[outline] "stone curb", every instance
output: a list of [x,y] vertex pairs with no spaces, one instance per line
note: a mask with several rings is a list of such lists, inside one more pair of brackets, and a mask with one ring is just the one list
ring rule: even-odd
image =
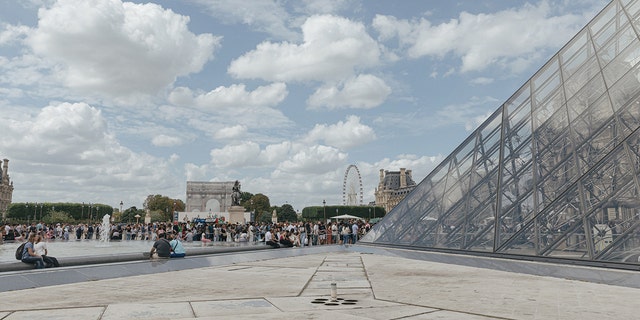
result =
[[[126,253],[94,256],[72,257],[58,258],[61,267],[77,266],[99,264],[149,260],[149,252],[141,253]],[[257,245],[236,246],[226,247],[213,247],[191,248],[187,249],[187,256],[193,256],[250,251],[274,249],[270,246],[259,244]],[[0,263],[0,273],[5,272],[13,271],[30,270],[34,269],[33,265],[21,262],[16,260],[16,262]]]

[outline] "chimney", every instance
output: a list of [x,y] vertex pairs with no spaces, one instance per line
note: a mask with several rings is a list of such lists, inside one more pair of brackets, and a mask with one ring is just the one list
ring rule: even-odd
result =
[[404,168],[400,168],[400,188],[406,188],[407,184],[406,176],[405,173],[406,169]]

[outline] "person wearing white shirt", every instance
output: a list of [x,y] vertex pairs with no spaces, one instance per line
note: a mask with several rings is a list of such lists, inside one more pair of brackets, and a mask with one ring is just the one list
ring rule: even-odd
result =
[[43,237],[41,234],[37,234],[35,239],[34,248],[35,253],[43,258],[44,263],[46,268],[53,267],[60,267],[58,260],[54,257],[48,255],[47,242],[43,241]]

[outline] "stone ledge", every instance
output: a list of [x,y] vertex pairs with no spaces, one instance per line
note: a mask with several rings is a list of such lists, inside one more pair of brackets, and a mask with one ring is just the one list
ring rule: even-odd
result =
[[[80,266],[87,265],[113,263],[149,260],[149,252],[137,253],[127,253],[104,255],[58,258],[61,267]],[[261,244],[256,245],[231,246],[227,247],[213,247],[191,248],[187,249],[187,257],[205,255],[225,253],[232,253],[246,251],[254,251],[259,250],[272,249],[272,247]],[[12,271],[33,270],[34,268],[33,264],[29,264],[16,260],[16,262],[0,263],[0,273]]]

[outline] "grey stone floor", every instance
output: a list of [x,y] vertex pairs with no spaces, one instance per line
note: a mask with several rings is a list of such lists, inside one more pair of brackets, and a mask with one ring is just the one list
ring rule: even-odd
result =
[[[457,256],[449,259],[467,259],[467,265],[436,262],[432,260],[447,260],[447,255],[433,255],[420,259],[412,253],[363,247],[326,246],[322,247],[265,250],[158,261],[145,261],[74,267],[36,271],[0,273],[0,319],[297,319],[572,319],[638,319],[637,302],[640,298],[636,272],[583,268],[530,263],[515,264],[494,259],[478,260]],[[573,280],[558,276],[558,268],[569,274],[590,274],[595,281]],[[337,283],[338,301],[330,301],[331,283]],[[496,270],[505,268],[528,270],[524,272]],[[534,269],[554,276],[535,275]],[[616,285],[600,283],[614,278]]]

